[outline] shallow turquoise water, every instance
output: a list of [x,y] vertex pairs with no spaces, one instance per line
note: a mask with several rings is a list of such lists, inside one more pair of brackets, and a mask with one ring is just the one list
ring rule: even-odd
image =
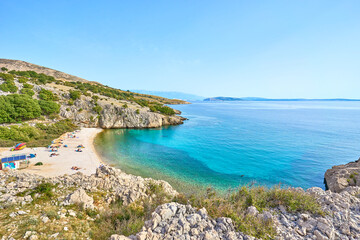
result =
[[326,170],[336,164],[341,164],[358,159],[360,155],[360,102],[242,102],[204,103],[200,102],[189,105],[178,105],[173,107],[182,111],[182,116],[189,118],[183,125],[154,129],[139,130],[131,129],[107,130],[100,134],[95,141],[97,151],[111,163],[129,173],[150,177],[167,180],[178,188],[188,188],[192,186],[212,186],[218,189],[225,189],[239,185],[255,183],[271,186],[279,184],[298,186],[305,188],[316,186],[324,188],[323,177]]

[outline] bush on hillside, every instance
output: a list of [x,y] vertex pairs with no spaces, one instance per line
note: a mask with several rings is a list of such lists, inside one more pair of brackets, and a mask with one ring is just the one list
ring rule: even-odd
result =
[[27,78],[21,77],[19,78],[18,79],[19,83],[25,83],[29,80]]
[[95,108],[94,106],[92,110],[98,114],[100,114],[101,110],[102,112],[102,107],[98,105],[95,106]]
[[27,142],[31,140],[32,139],[39,139],[42,135],[42,131],[39,129],[30,126],[26,124],[19,126],[13,125],[9,127],[0,127],[0,139],[3,140],[11,140],[17,142]]
[[28,88],[22,88],[20,92],[21,94],[25,94],[31,97],[36,93],[32,90]]
[[16,86],[14,82],[14,78],[11,74],[1,73],[0,74],[0,78],[4,80],[4,84],[3,82],[0,86],[0,89],[1,91],[14,93],[17,92],[18,88]]
[[60,105],[55,102],[51,101],[39,100],[39,105],[41,109],[43,114],[45,115],[49,115],[55,113],[59,113],[60,111]]
[[37,100],[33,99],[29,95],[25,95],[11,94],[13,95],[0,96],[0,123],[12,123],[36,118],[40,117],[42,111],[39,105]]
[[54,95],[52,91],[44,89],[41,89],[39,93],[39,98],[46,101],[53,101],[57,100],[56,96]]
[[81,96],[81,92],[79,91],[71,91],[70,89],[70,98],[73,100],[79,99]]
[[34,127],[30,126],[26,124],[19,126],[14,125],[9,127],[0,127],[0,147],[8,147],[13,145],[19,142],[27,142],[27,146],[31,147],[46,146],[50,144],[52,140],[57,138],[66,132],[71,132],[78,128],[71,120],[62,120],[52,124],[38,124]]
[[44,131],[48,134],[52,135],[56,135],[60,134],[60,135],[66,132],[70,132],[73,131],[78,128],[71,120],[67,119],[66,120],[62,120],[57,122],[53,124],[48,125],[42,124],[36,124],[36,127]]
[[23,88],[32,89],[33,89],[33,85],[26,83],[24,83],[23,86]]
[[150,106],[149,105],[150,111],[155,112],[159,112],[166,115],[174,115],[175,113],[175,111],[171,108],[167,106],[163,106],[159,104],[155,104]]
[[5,81],[14,81],[14,79],[13,75],[4,73],[0,73],[0,78],[4,80]]
[[51,76],[46,75],[42,73],[40,73],[40,74],[34,71],[17,71],[13,70],[8,72],[10,73],[10,74],[18,76],[28,78],[32,78],[30,79],[38,84],[43,84],[50,83],[55,81],[55,78]]
[[13,81],[11,82],[4,82],[4,83],[0,85],[0,89],[1,91],[14,93],[17,92],[18,89]]

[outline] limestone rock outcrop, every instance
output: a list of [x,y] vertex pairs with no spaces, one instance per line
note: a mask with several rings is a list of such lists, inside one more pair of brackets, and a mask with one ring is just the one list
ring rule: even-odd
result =
[[191,239],[218,240],[216,239],[239,240],[251,240],[256,238],[248,236],[240,232],[236,232],[231,219],[222,217],[223,218],[212,219],[204,208],[198,210],[189,205],[184,205],[172,202],[159,206],[152,214],[152,218],[144,223],[145,225],[140,232],[133,236],[127,237],[120,235],[112,235],[110,239],[116,240],[131,239],[177,239],[182,240]]
[[[321,205],[325,213],[324,216],[307,213],[290,213],[280,207],[277,209],[273,209],[260,213],[254,206],[248,207],[247,214],[260,218],[273,220],[277,233],[276,239],[280,240],[287,239],[295,240],[310,239],[318,239],[329,240],[342,239],[351,240],[360,239],[360,187],[349,187],[340,193],[335,193],[316,187],[312,187],[305,192],[315,197]],[[158,239],[198,239],[251,240],[257,239],[235,230],[232,220],[224,217],[215,219],[210,218],[205,209],[195,209],[189,205],[184,205],[176,203],[168,203],[160,206],[154,211],[150,220],[146,221],[144,226],[140,232],[135,235],[127,237],[119,235],[112,235],[110,239],[118,240]]]
[[175,115],[173,116],[167,116],[157,113],[152,112],[147,108],[143,108],[138,111],[134,109],[119,107],[108,104],[103,106],[103,110],[101,113],[99,120],[99,127],[104,128],[154,128],[169,125],[177,125],[183,123],[184,118]]
[[[73,106],[62,105],[60,108],[60,116],[69,119],[74,119],[79,125],[87,127],[98,127],[106,129],[115,128],[155,128],[170,125],[177,125],[182,124],[185,118],[177,115],[169,116],[160,114],[155,112],[151,112],[149,108],[145,107],[141,108],[132,108],[100,102],[98,104],[103,110],[98,114],[91,110],[95,105],[88,99],[83,99],[79,99],[75,101]],[[82,111],[78,112],[80,108]]]
[[[29,189],[33,189],[45,180],[50,183],[57,184],[58,188],[69,187],[76,187],[79,189],[67,196],[63,200],[65,204],[77,203],[79,204],[84,203],[90,208],[93,202],[91,197],[86,195],[85,191],[90,192],[95,192],[99,189],[105,190],[108,192],[107,201],[109,203],[121,200],[123,204],[127,205],[143,197],[152,198],[146,194],[149,186],[154,184],[161,185],[165,193],[174,196],[178,194],[177,191],[172,188],[170,184],[165,181],[148,178],[127,174],[118,169],[103,165],[98,168],[95,174],[88,176],[79,172],[75,174],[49,178],[45,178],[41,176],[17,171],[7,171],[9,172],[0,171],[0,205],[24,203],[24,204],[33,201],[30,195],[23,197],[16,195],[19,193]],[[8,182],[10,178],[16,179],[16,181]]]
[[324,180],[327,188],[328,189],[334,192],[340,192],[346,188],[350,186],[360,186],[360,159],[358,160],[347,164],[334,166],[326,171]]
[[94,207],[93,202],[94,202],[93,198],[87,195],[85,191],[81,188],[79,188],[79,189],[72,193],[68,195],[65,201],[64,200],[64,205],[77,204],[86,209],[88,208],[93,209]]

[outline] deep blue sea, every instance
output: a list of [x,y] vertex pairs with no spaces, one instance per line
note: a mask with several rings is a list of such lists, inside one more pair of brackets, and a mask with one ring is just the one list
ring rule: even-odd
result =
[[345,163],[356,160],[360,157],[360,102],[318,102],[311,101],[307,102],[201,102],[188,105],[178,105],[172,106],[181,111],[183,116],[189,119],[183,125],[152,129],[139,130],[131,129],[107,130],[99,134],[95,141],[97,151],[104,156],[107,162],[116,166],[129,173],[168,181],[180,190],[185,190],[192,188],[212,186],[217,189],[227,189],[248,184],[257,184],[271,186],[278,185],[308,188],[314,186],[324,188],[323,179],[325,171],[333,165]]

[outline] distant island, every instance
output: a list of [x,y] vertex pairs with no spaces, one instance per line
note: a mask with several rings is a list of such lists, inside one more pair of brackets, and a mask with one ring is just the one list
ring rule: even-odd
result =
[[214,97],[210,98],[207,98],[202,101],[360,101],[360,99],[346,99],[342,98],[326,99],[308,99],[304,98],[284,99],[273,99],[269,98],[251,97],[244,97],[240,98],[230,97]]
[[141,94],[154,95],[159,96],[170,99],[177,99],[187,101],[201,101],[205,98],[202,96],[200,96],[192,94],[174,91],[158,91],[140,90],[132,90],[130,91],[135,92]]

